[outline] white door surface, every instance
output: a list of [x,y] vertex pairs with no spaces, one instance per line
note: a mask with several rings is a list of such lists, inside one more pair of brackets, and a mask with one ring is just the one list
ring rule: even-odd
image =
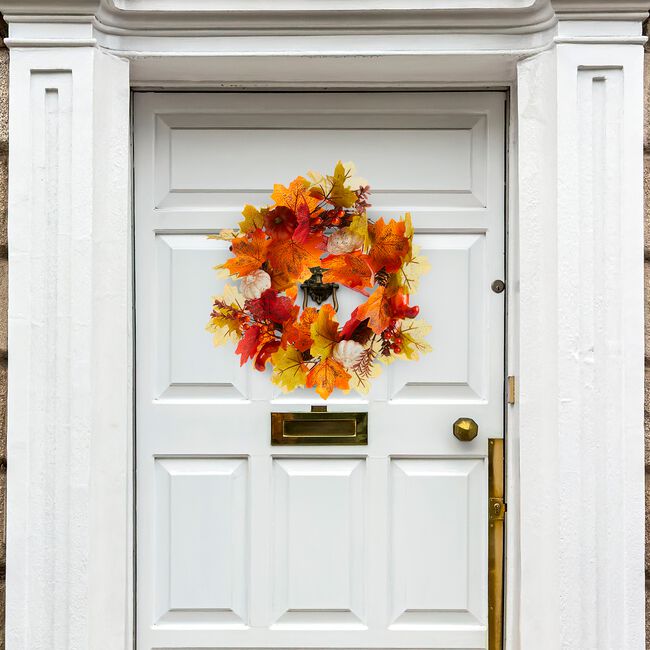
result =
[[[504,94],[495,92],[347,93],[136,93],[134,121],[137,417],[137,648],[443,648],[482,649],[487,647],[487,439],[503,436],[504,293],[492,292],[491,282],[504,276]],[[224,283],[212,269],[229,255],[227,242],[207,239],[206,235],[237,224],[243,204],[267,205],[274,181],[284,183],[312,169],[330,173],[338,159],[352,162],[373,187],[371,216],[397,217],[411,211],[418,244],[432,265],[414,299],[432,330],[428,339],[434,350],[419,361],[394,362],[376,381],[368,398],[334,393],[328,401],[329,410],[368,411],[368,446],[270,446],[270,412],[307,410],[319,401],[315,393],[281,394],[266,375],[240,364],[233,345],[215,349],[206,330],[212,296],[220,293]],[[463,443],[452,436],[452,424],[458,417],[471,417],[480,425],[478,438]],[[349,312],[357,299],[350,290],[341,289],[341,312]]]

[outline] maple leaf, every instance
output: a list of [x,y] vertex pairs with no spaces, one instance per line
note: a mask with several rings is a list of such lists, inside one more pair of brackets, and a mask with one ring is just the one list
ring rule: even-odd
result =
[[341,255],[331,255],[323,259],[321,263],[326,269],[323,275],[323,282],[328,283],[333,282],[337,282],[350,288],[360,290],[367,287],[372,287],[374,283],[373,274],[367,262],[367,256],[358,251],[352,253],[348,253]]
[[229,241],[238,236],[238,232],[233,229],[223,229],[215,234],[211,234],[206,237],[209,239]]
[[349,389],[349,381],[351,377],[342,364],[330,357],[322,360],[313,367],[308,374],[306,380],[306,386],[310,388],[315,387],[317,392],[323,399],[327,399],[334,389],[338,388],[347,392]]
[[431,265],[426,257],[417,255],[418,247],[414,247],[413,254],[410,260],[403,265],[396,275],[396,281],[406,294],[413,294],[418,290],[420,277],[431,269]]
[[263,227],[264,223],[264,215],[258,209],[251,205],[246,204],[241,214],[245,217],[243,221],[239,222],[239,226],[242,233],[247,233]]
[[273,368],[272,382],[281,387],[284,392],[289,392],[297,388],[305,385],[308,368],[304,362],[300,351],[294,347],[289,347],[286,349],[279,348],[272,356],[271,360]]
[[268,253],[271,266],[276,274],[286,274],[295,281],[305,280],[311,276],[310,267],[318,266],[322,252],[318,247],[320,240],[311,236],[306,242],[302,243],[297,242],[292,239],[286,239],[274,242]]
[[253,325],[246,330],[236,349],[236,353],[241,355],[240,366],[242,366],[250,359],[254,357],[257,352],[261,333],[261,328],[257,325]]
[[271,287],[279,293],[284,291],[287,292],[291,287],[295,287],[295,280],[285,272],[278,272],[269,267],[267,271],[271,278]]
[[334,205],[338,207],[349,208],[353,206],[357,200],[357,193],[346,184],[351,175],[351,170],[347,170],[340,160],[335,167],[334,174],[327,177],[330,184],[328,196],[329,201]]
[[331,355],[333,347],[339,342],[338,327],[338,323],[336,319],[336,314],[331,304],[323,304],[319,310],[316,320],[311,324],[310,331],[313,342],[309,352],[315,357],[327,358]]
[[284,323],[292,314],[293,302],[290,298],[278,296],[278,292],[271,288],[269,288],[262,293],[260,298],[248,300],[245,305],[255,319],[259,321],[270,321],[280,324]]
[[296,213],[297,221],[298,225],[294,231],[292,237],[297,242],[302,243],[306,242],[309,236],[311,227],[310,216],[310,211],[306,203],[302,202],[298,205]]
[[402,322],[400,334],[402,341],[402,352],[396,356],[412,360],[418,360],[420,354],[430,352],[432,348],[425,339],[431,330],[431,326],[422,320],[406,319]]
[[302,313],[299,320],[289,321],[284,328],[283,335],[287,342],[301,352],[305,352],[311,348],[313,341],[311,334],[311,326],[316,320],[318,316],[318,310],[312,307],[307,307]]
[[412,220],[410,212],[406,212],[404,218],[405,229],[404,234],[407,238],[412,239],[414,234],[414,229],[412,224]]
[[411,240],[404,235],[406,224],[402,221],[391,220],[386,224],[382,218],[376,221],[372,228],[372,245],[368,253],[369,262],[375,273],[384,267],[389,274],[396,271],[401,267],[403,259],[411,252]]
[[294,303],[297,296],[298,290],[298,288],[295,284],[291,286],[286,288],[285,292],[286,296],[292,300]]
[[230,275],[242,277],[260,268],[266,260],[269,247],[271,242],[262,230],[258,229],[250,233],[236,238],[232,240],[232,250],[234,257],[227,260],[224,264],[217,268],[222,268],[227,269]]
[[297,176],[287,187],[281,184],[274,184],[274,189],[270,198],[275,202],[276,206],[284,206],[297,213],[299,205],[304,203],[311,213],[321,202],[315,197],[310,196],[309,191],[309,182],[301,176]]
[[222,326],[218,325],[211,319],[205,329],[212,334],[212,341],[214,346],[217,347],[225,344],[229,342],[234,342],[239,339],[239,335],[237,331],[233,330],[226,326]]
[[377,334],[381,334],[389,325],[392,317],[390,298],[387,294],[385,287],[379,286],[371,295],[367,302],[361,305],[354,310],[351,315],[351,319],[355,318],[360,321],[368,318],[368,324],[373,331]]
[[368,216],[365,214],[355,214],[352,218],[349,228],[349,230],[359,236],[363,243],[362,248],[363,252],[367,253],[371,246],[372,240],[369,228]]

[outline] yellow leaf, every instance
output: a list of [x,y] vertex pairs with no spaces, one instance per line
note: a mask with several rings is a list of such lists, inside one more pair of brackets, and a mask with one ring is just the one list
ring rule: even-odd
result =
[[357,199],[356,192],[348,185],[348,180],[351,175],[350,170],[346,169],[340,160],[335,167],[333,176],[329,176],[328,180],[330,184],[329,191],[329,200],[335,205],[339,207],[350,208],[356,203]]
[[244,220],[239,223],[241,232],[245,233],[264,227],[264,216],[258,209],[251,205],[246,204],[241,214],[244,216]]
[[349,230],[359,236],[363,242],[362,249],[364,253],[367,253],[372,243],[371,237],[369,232],[367,215],[365,214],[358,214],[354,215],[350,224]]
[[212,318],[205,329],[213,334],[212,341],[214,346],[217,347],[225,344],[229,342],[237,342],[239,338],[238,333],[234,330],[229,329],[229,327],[225,325],[221,326],[216,324]]
[[403,292],[410,295],[416,292],[419,286],[420,277],[431,269],[431,265],[426,257],[417,255],[420,249],[414,245],[413,254],[410,260],[404,264],[395,276],[398,284],[402,287]]
[[238,232],[232,229],[223,229],[218,232],[219,233],[208,235],[208,239],[231,241],[233,239],[238,236]]
[[431,347],[425,338],[431,332],[431,326],[422,320],[409,319],[405,319],[401,325],[402,351],[397,357],[413,360],[419,359],[420,354],[431,352]]
[[223,300],[227,305],[236,307],[242,309],[244,305],[245,301],[244,297],[236,286],[229,284],[224,285]]
[[213,298],[213,307],[210,319],[205,329],[213,334],[213,344],[216,346],[222,345],[229,341],[236,341],[241,336],[241,323],[236,314],[241,310],[244,304],[244,299],[242,295],[236,287],[232,285],[226,284],[224,288],[224,292],[223,296],[217,296]]
[[330,356],[333,348],[338,342],[338,324],[333,307],[329,304],[325,304],[320,307],[316,321],[311,324],[310,330],[313,341],[310,351],[312,356],[324,359]]
[[274,369],[272,377],[272,382],[281,387],[284,392],[289,392],[305,385],[308,368],[303,361],[301,352],[289,345],[286,349],[279,348],[272,356],[272,365]]
[[413,226],[410,212],[406,212],[404,217],[405,225],[405,231],[404,235],[408,238],[412,238],[414,234],[414,230]]

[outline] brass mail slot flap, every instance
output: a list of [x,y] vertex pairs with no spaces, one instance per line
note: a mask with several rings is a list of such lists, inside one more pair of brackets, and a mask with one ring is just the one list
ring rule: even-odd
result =
[[271,413],[271,445],[367,445],[368,437],[367,433],[368,413],[362,412],[289,412],[279,413]]

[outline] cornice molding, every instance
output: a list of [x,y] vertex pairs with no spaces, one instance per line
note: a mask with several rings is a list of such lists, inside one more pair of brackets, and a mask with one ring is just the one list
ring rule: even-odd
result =
[[0,12],[14,19],[18,17],[73,16],[84,15],[94,17],[97,31],[115,35],[200,36],[239,33],[257,34],[290,32],[311,33],[388,33],[407,32],[430,33],[450,32],[461,33],[534,33],[551,27],[556,22],[549,0],[476,0],[459,5],[453,0],[352,0],[345,2],[334,0],[316,0],[306,3],[295,0],[241,0],[237,2],[229,0],[180,0],[176,3],[157,0],[16,0],[0,0]]
[[[308,3],[295,0],[118,0],[0,0],[0,9],[8,23],[24,26],[9,33],[8,46],[92,45],[95,41],[117,51],[138,49],[131,44],[143,37],[172,38],[167,46],[172,48],[172,39],[205,38],[228,36],[296,36],[361,34],[365,35],[397,35],[474,34],[483,36],[504,35],[531,35],[537,39],[544,33],[546,42],[552,41],[552,31],[559,20],[626,21],[640,22],[648,16],[650,0],[496,0],[469,0],[461,5],[455,0],[312,0]],[[72,23],[88,22],[93,32],[83,36],[67,34],[65,27],[56,37],[35,27],[42,23]],[[26,22],[36,25],[31,34]],[[523,49],[540,46],[531,44]]]
[[20,15],[67,15],[71,16],[86,15],[95,15],[99,9],[101,0],[64,0],[60,1],[54,0],[0,0],[0,11],[3,15],[7,14]]

